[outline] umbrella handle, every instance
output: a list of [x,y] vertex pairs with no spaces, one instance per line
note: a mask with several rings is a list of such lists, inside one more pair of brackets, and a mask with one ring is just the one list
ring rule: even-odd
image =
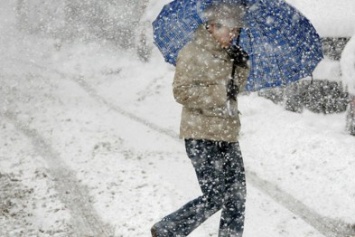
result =
[[226,103],[226,105],[227,111],[229,116],[235,116],[235,110],[234,112],[231,106],[231,100],[228,99]]

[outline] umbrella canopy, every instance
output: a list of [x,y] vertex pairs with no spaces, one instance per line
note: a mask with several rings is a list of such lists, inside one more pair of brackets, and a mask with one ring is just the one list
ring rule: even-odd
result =
[[297,10],[282,0],[176,0],[166,5],[153,23],[154,39],[155,44],[159,48],[167,62],[175,65],[177,56],[179,52],[187,42],[191,40],[197,27],[206,21],[201,13],[213,3],[220,2],[238,4],[246,6],[246,13],[244,16],[244,22],[245,26],[241,32],[239,45],[250,55],[251,70],[246,87],[247,90],[252,91],[275,86],[285,85],[311,75],[314,69],[323,57],[320,38],[311,23]]

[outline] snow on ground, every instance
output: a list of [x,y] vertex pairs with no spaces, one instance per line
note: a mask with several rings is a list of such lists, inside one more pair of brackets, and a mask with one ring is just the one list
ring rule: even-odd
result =
[[[0,81],[0,201],[0,236],[110,236],[139,237],[148,236],[151,225],[165,215],[201,194],[191,165],[185,153],[183,142],[178,138],[180,107],[172,97],[171,86],[174,68],[164,63],[159,53],[155,49],[150,63],[142,63],[130,52],[123,51],[108,44],[79,42],[59,45],[53,40],[23,35],[13,29],[0,37]],[[344,132],[345,114],[323,115],[306,112],[298,114],[287,111],[269,101],[252,94],[240,97],[240,109],[242,113],[242,126],[241,146],[247,170],[248,194],[245,233],[245,237],[298,237],[345,236],[341,231],[342,223],[355,224],[354,213],[355,184],[353,180],[355,139]],[[192,237],[217,236],[218,213],[193,233]]]

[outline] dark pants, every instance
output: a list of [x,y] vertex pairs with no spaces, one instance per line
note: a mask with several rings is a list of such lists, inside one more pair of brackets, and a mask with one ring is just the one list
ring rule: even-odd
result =
[[245,172],[241,152],[238,143],[219,142],[206,140],[197,140],[189,139],[185,141],[187,153],[193,164],[203,195],[189,202],[175,212],[165,217],[161,221],[154,225],[158,237],[168,237],[187,236],[195,229],[213,214],[222,209],[219,232],[219,237],[242,237],[244,225],[246,190]]

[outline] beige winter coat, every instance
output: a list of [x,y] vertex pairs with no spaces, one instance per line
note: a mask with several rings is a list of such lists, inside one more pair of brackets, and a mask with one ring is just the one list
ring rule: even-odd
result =
[[[173,90],[174,96],[177,102],[183,105],[180,130],[180,137],[186,139],[190,138],[197,139],[205,139],[217,141],[237,142],[240,129],[240,122],[238,112],[234,115],[229,115],[226,105],[227,103],[227,96],[226,83],[231,74],[232,68],[232,62],[227,53],[214,39],[208,31],[201,25],[196,32],[194,39],[185,46],[180,52],[178,56],[175,75],[173,85]],[[243,88],[250,69],[237,67],[236,78],[239,87]],[[237,101],[231,104],[233,110],[237,112]]]

